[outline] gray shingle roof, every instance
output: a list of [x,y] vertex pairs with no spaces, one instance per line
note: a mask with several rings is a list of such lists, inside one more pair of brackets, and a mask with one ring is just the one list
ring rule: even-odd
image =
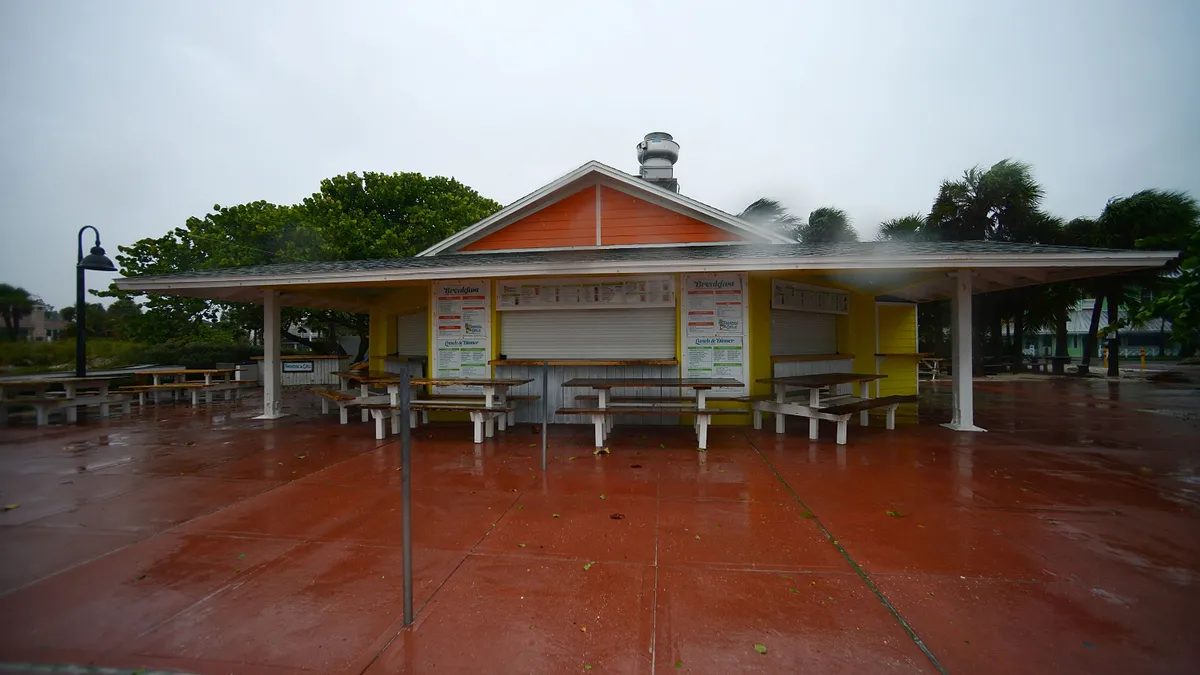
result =
[[446,254],[422,257],[344,261],[304,262],[190,271],[169,275],[138,277],[143,280],[306,275],[358,271],[380,271],[414,269],[458,268],[547,264],[627,263],[669,261],[722,261],[779,258],[868,257],[995,255],[1043,255],[1129,253],[1123,250],[981,241],[954,242],[862,242],[819,244],[753,244],[661,246],[629,248],[599,248],[514,252]]

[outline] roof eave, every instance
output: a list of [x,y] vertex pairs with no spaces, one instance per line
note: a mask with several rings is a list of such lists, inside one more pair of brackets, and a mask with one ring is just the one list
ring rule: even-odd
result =
[[819,271],[850,270],[1032,268],[1109,268],[1125,270],[1158,268],[1177,258],[1178,251],[1080,254],[938,254],[764,257],[734,257],[723,259],[673,259],[638,261],[555,262],[403,268],[261,275],[130,277],[116,280],[117,289],[134,292],[158,292],[202,288],[269,287],[316,284],[360,284],[484,277],[491,278],[593,274],[625,274],[813,270]]

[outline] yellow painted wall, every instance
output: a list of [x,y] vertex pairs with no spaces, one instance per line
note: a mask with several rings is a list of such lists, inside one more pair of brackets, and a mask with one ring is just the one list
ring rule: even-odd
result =
[[[878,354],[915,354],[917,350],[917,305],[885,304],[877,304],[879,332]],[[917,357],[899,356],[879,357],[879,373],[889,376],[879,383],[878,391],[880,396],[897,395],[912,395],[917,393]]]
[[384,370],[383,356],[396,353],[397,345],[397,323],[399,315],[410,313],[428,305],[429,290],[427,286],[401,287],[377,300],[373,305],[370,314],[370,338],[369,353],[371,370]]
[[[854,291],[823,278],[819,274],[790,272],[785,273],[753,272],[748,274],[745,287],[748,319],[745,347],[748,367],[747,376],[750,394],[770,393],[770,385],[757,383],[757,379],[773,376],[770,354],[771,279],[777,278],[842,290],[849,292],[850,314],[837,316],[838,353],[853,354],[854,372],[876,373],[875,352],[892,351],[916,352],[915,308],[897,307],[895,312],[889,309],[881,312],[881,328],[885,319],[891,322],[886,335],[911,335],[912,346],[876,350],[874,298]],[[423,308],[430,312],[429,325],[434,326],[428,286],[401,288],[377,302],[371,314],[371,369],[383,369],[383,356],[396,352],[396,324],[398,315]],[[912,373],[902,369],[893,374],[890,369],[898,367],[884,359],[879,365],[890,376],[881,387],[881,393],[916,393],[915,361],[907,363]],[[500,317],[492,284],[492,359],[500,352]],[[751,417],[747,416],[715,417],[714,424],[749,425]],[[676,358],[682,363],[684,357],[678,333],[683,323],[681,317],[677,321]],[[715,403],[719,407],[749,408],[745,403]],[[433,339],[429,336],[430,365],[432,365]],[[451,417],[436,416],[440,419],[467,418],[450,412]],[[681,275],[675,275],[676,288],[681,288]],[[677,311],[681,311],[683,299],[679,297]],[[690,424],[691,418],[684,418],[681,423]]]

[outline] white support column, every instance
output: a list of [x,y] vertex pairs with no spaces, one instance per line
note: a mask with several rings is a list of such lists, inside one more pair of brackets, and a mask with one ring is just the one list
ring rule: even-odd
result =
[[951,300],[952,323],[951,325],[953,374],[952,379],[953,403],[953,417],[951,423],[942,425],[956,431],[986,431],[973,423],[972,288],[972,273],[968,270],[961,270],[951,274],[954,284],[954,293]]
[[264,319],[263,336],[264,356],[260,375],[263,385],[264,413],[255,419],[271,420],[283,417],[281,399],[281,321],[279,291],[267,290],[264,294]]

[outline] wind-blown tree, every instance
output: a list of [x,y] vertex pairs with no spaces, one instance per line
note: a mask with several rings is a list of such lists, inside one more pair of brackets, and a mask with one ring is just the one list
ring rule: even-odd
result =
[[[1195,232],[1200,226],[1200,205],[1186,192],[1162,190],[1143,190],[1127,197],[1114,197],[1105,205],[1091,240],[1091,245],[1125,249],[1183,250],[1185,259],[1195,254],[1192,249]],[[1105,277],[1099,285],[1108,308],[1108,324],[1104,333],[1109,352],[1109,377],[1120,375],[1120,342],[1117,332],[1123,325],[1158,318],[1141,303],[1142,291],[1148,291],[1150,295],[1171,295],[1180,285],[1178,263],[1164,270],[1150,270]],[[1099,311],[1093,311],[1092,334],[1096,330]],[[1127,307],[1126,318],[1121,319],[1121,306]]]
[[[924,238],[949,241],[986,240],[1036,242],[1044,239],[1051,220],[1039,210],[1045,193],[1033,177],[1030,165],[1006,158],[985,170],[977,166],[967,170],[960,179],[943,181],[925,223],[918,230]],[[974,305],[973,312],[977,329],[973,338],[981,347],[984,333],[988,336],[992,354],[999,355],[1002,351],[1002,328],[1006,317],[1003,311],[1004,306],[1012,307],[1015,303],[1007,302],[997,294],[986,294]],[[982,372],[983,349],[974,349],[973,353],[979,355],[974,365],[975,372]]]
[[850,224],[849,218],[844,210],[832,207],[820,207],[811,212],[807,222],[800,230],[800,240],[805,243],[832,243],[857,241],[857,234]]
[[[1188,252],[1200,223],[1200,206],[1194,198],[1185,192],[1148,189],[1129,196],[1110,199],[1098,221],[1092,245],[1113,248],[1174,249]],[[1119,341],[1118,330],[1122,324],[1132,323],[1130,319],[1121,320],[1119,312],[1122,305],[1128,307],[1127,315],[1153,318],[1141,306],[1141,290],[1169,294],[1180,282],[1172,276],[1177,274],[1178,264],[1165,269],[1126,273],[1105,278],[1103,286],[1108,312],[1108,325],[1105,335],[1109,352],[1108,376],[1119,376]]]
[[1194,228],[1184,244],[1182,258],[1170,285],[1158,291],[1151,300],[1138,308],[1136,320],[1146,322],[1159,317],[1168,317],[1172,323],[1172,338],[1181,344],[1181,356],[1192,356],[1200,342],[1200,227]]
[[0,315],[3,319],[7,336],[10,340],[16,340],[19,336],[21,320],[32,313],[36,299],[26,289],[8,284],[0,284]]
[[991,239],[1009,241],[1025,241],[1024,235],[1032,221],[1036,220],[1044,192],[1032,175],[1032,168],[1027,164],[1007,158],[984,170],[977,166],[966,171],[959,181],[943,181],[924,228],[937,239],[958,241]]
[[925,230],[926,220],[925,216],[918,214],[912,214],[892,219],[881,222],[876,237],[877,241],[917,241],[927,239],[928,235]]
[[[369,172],[362,174],[350,173],[322,181],[320,190],[293,207],[259,201],[230,207],[217,206],[202,218],[189,218],[185,226],[156,239],[144,239],[129,247],[119,247],[118,262],[127,274],[156,274],[260,264],[403,257],[411,256],[500,209],[500,205],[450,177],[425,177],[418,173],[389,174]],[[214,330],[218,322],[254,330],[262,325],[262,306],[237,303],[217,303],[201,299],[151,295],[145,304],[140,338],[147,340],[203,335]],[[367,316],[340,312],[285,308],[281,321],[286,338],[323,350],[334,345],[317,345],[286,331],[290,326],[300,324],[325,327],[332,333],[339,325],[360,335],[359,360],[368,349],[369,323]],[[135,295],[111,290],[104,295]]]
[[800,240],[800,230],[805,222],[799,217],[793,214],[777,200],[764,197],[752,203],[739,213],[738,217],[757,225],[774,227],[793,239]]

